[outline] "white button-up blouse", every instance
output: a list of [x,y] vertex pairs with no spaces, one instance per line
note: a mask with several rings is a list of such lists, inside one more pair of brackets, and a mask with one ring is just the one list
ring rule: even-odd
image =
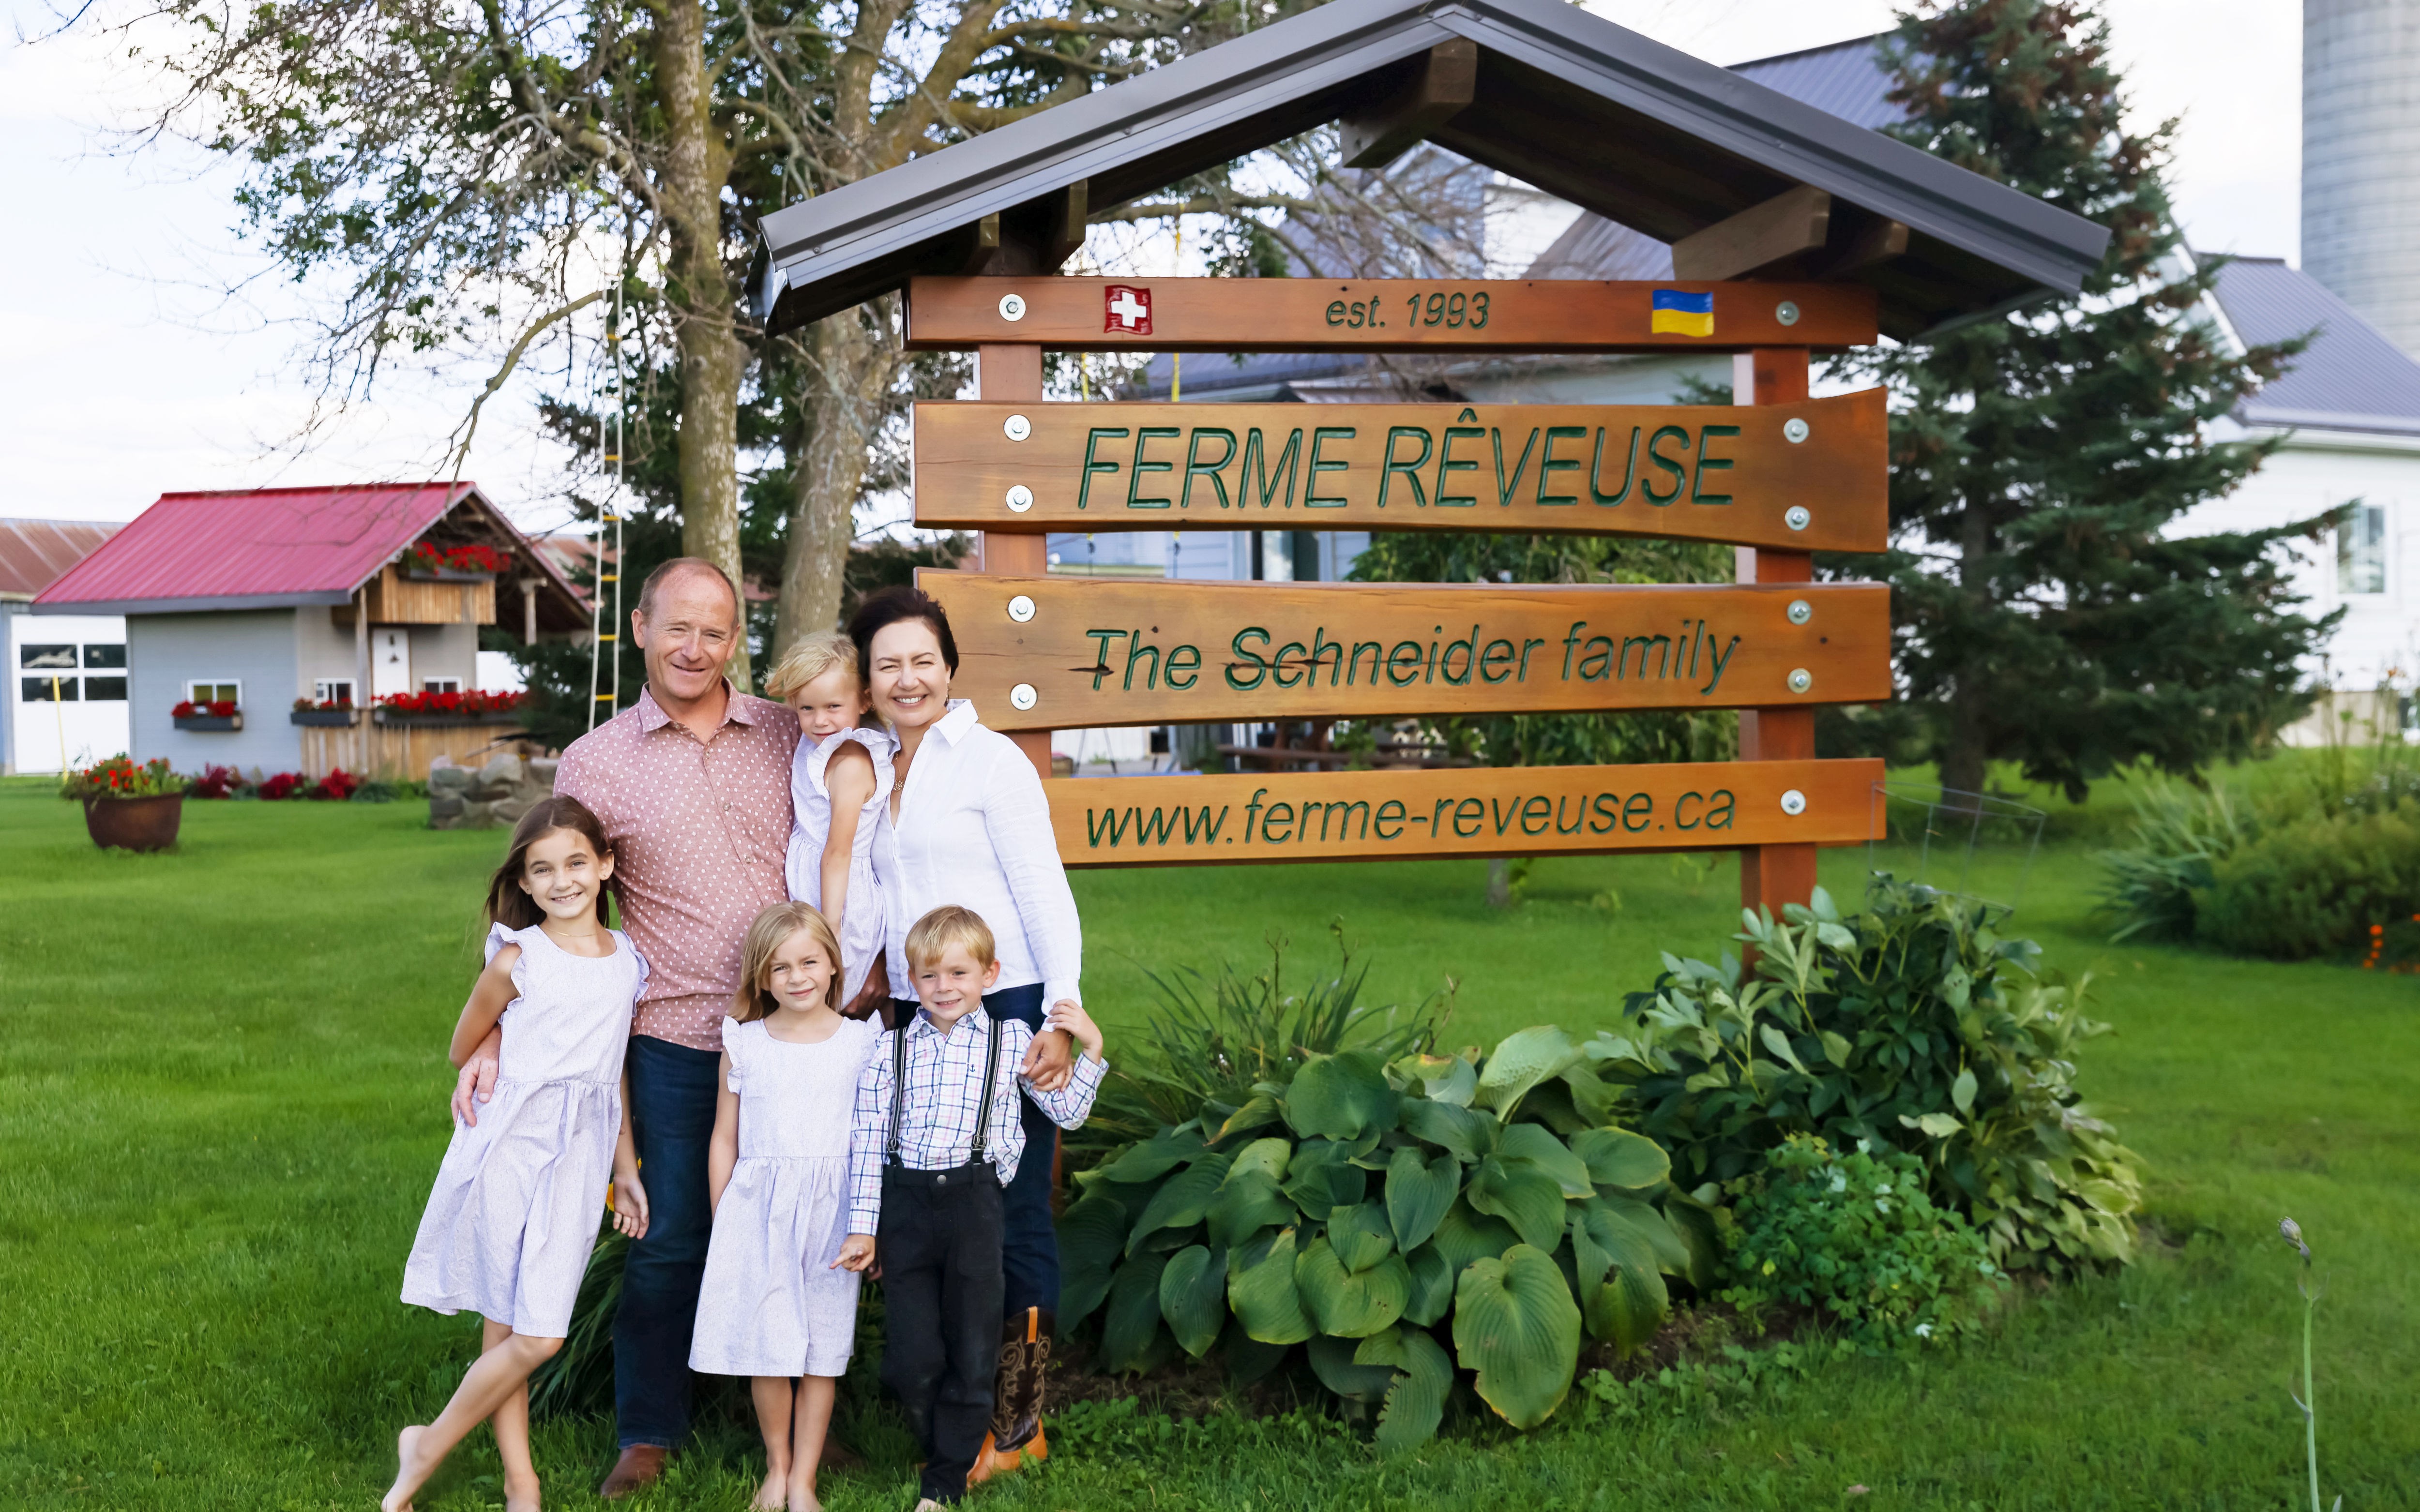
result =
[[873,851],[874,868],[886,894],[887,964],[892,995],[910,1000],[916,995],[904,953],[905,937],[914,922],[934,908],[955,903],[980,915],[994,934],[1001,971],[996,989],[1042,983],[1046,1007],[1062,999],[1080,1001],[1081,931],[1076,905],[1058,853],[1041,780],[1025,754],[1005,736],[980,724],[970,700],[951,700],[947,712],[928,732],[908,766],[895,824],[884,805]]

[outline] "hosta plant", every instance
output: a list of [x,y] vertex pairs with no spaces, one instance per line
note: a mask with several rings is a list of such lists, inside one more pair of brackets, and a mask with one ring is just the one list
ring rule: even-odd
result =
[[1667,1273],[1711,1280],[1716,1257],[1710,1217],[1668,1189],[1668,1161],[1654,1142],[1612,1121],[1620,1091],[1563,1030],[1545,1026],[1512,1035],[1488,1055],[1384,1054],[1362,1047],[1312,1055],[1120,1149],[1076,1179],[1078,1194],[1061,1219],[1063,1327],[1098,1319],[1102,1363],[1134,1372],[1218,1350],[1232,1374],[1255,1379],[1300,1346],[1320,1381],[1343,1398],[1379,1410],[1378,1443],[1391,1451],[1433,1437],[1458,1371],[1468,1371],[1478,1396],[1514,1427],[1532,1427],[1551,1414],[1569,1392],[1584,1335],[1633,1350],[1650,1337],[1668,1314]]
[[1998,933],[2004,909],[1884,878],[1873,885],[1865,913],[1844,919],[1820,887],[1808,906],[1788,905],[1783,920],[1750,913],[1738,938],[1756,952],[1753,975],[1726,952],[1719,965],[1670,957],[1653,990],[1629,998],[1630,1028],[1592,1040],[1585,1049],[1610,1079],[1627,1084],[1642,1128],[1673,1155],[1676,1183],[1692,1189],[1749,1175],[1791,1134],[1819,1134],[1836,1148],[1901,1149],[1923,1162],[1931,1201],[1963,1213],[1986,1237],[1999,1267],[2058,1273],[2132,1259],[2140,1160],[2083,1107],[2073,1083],[2078,1047],[2105,1029],[2079,1011],[2082,990],[2036,970],[2037,946]]

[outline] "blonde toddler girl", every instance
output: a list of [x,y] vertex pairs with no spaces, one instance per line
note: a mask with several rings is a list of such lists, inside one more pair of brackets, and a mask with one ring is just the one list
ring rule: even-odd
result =
[[794,825],[784,865],[790,898],[816,908],[832,929],[840,948],[841,1004],[849,1008],[867,995],[868,977],[883,958],[885,942],[884,903],[871,859],[877,816],[892,789],[894,743],[886,732],[861,724],[869,707],[853,642],[838,633],[807,636],[790,650],[767,681],[768,691],[797,710],[803,734],[793,760]]

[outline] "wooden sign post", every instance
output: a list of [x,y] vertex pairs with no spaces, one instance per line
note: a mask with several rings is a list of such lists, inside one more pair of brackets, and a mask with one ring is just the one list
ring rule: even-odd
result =
[[[1726,764],[1057,779],[1047,783],[1063,858],[1077,867],[1733,848],[1741,850],[1743,903],[1774,910],[1812,891],[1816,847],[1871,839],[1880,762],[1815,760],[1812,706],[1890,697],[1888,591],[1878,585],[1812,582],[1812,551],[1880,551],[1887,538],[1885,412],[1880,391],[1809,398],[1808,354],[1875,341],[1876,294],[1862,285],[1035,278],[983,276],[909,281],[908,345],[977,352],[977,399],[914,407],[916,521],[982,532],[982,571],[918,573],[949,612],[961,655],[955,687],[1047,773],[1051,728],[1592,710],[1739,708],[1741,761]],[[1043,347],[1077,350],[1638,351],[1685,347],[1747,352],[1751,403],[1730,406],[1064,404],[1043,402]],[[1740,548],[1735,586],[1247,584],[1052,577],[1044,559],[1047,531],[1273,528],[1549,532],[1719,541]]]

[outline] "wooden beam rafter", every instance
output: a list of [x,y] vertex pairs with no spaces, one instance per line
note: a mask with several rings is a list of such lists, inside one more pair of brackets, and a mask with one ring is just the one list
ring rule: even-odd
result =
[[1455,39],[1430,48],[1406,84],[1387,100],[1349,114],[1342,118],[1341,165],[1366,170],[1383,167],[1423,140],[1472,103],[1476,87],[1478,45],[1467,39]]

